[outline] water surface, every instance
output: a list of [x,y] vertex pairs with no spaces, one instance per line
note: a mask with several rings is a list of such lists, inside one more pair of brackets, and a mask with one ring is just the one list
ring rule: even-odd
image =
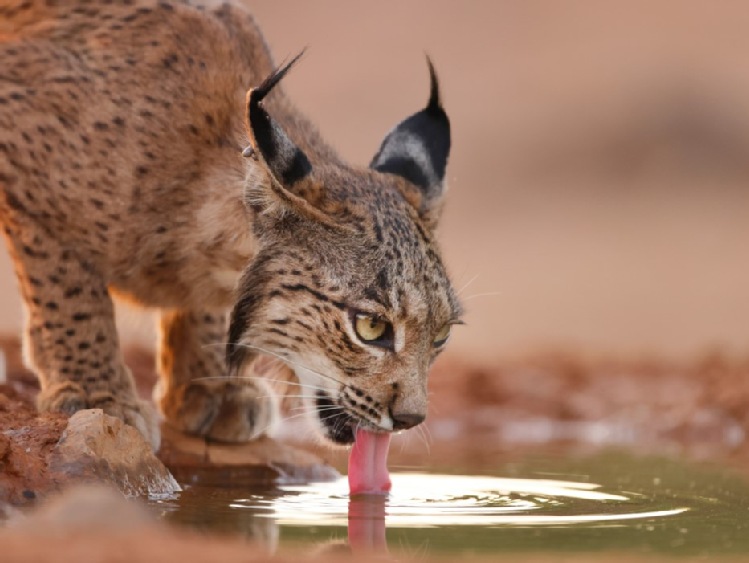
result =
[[189,485],[177,499],[152,502],[167,520],[194,528],[240,534],[263,542],[271,552],[281,547],[311,545],[323,550],[327,546],[346,546],[353,550],[371,549],[401,553],[497,553],[522,551],[583,553],[612,550],[634,553],[705,554],[749,553],[749,484],[742,476],[712,464],[697,465],[669,459],[611,453],[578,459],[553,456],[532,458],[521,462],[498,461],[495,474],[473,475],[466,471],[459,473],[394,472],[391,495],[348,498],[346,480],[257,490]]

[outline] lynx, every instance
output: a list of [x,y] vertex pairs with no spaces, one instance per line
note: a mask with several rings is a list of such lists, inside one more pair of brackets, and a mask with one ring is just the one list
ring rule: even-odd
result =
[[122,357],[114,320],[113,295],[161,312],[156,403],[167,423],[185,432],[229,442],[248,441],[268,432],[278,413],[267,383],[242,375],[261,353],[282,359],[297,375],[305,404],[323,436],[338,444],[352,443],[358,427],[385,434],[422,423],[427,411],[427,371],[462,314],[434,237],[444,195],[451,130],[430,62],[431,90],[426,107],[391,129],[367,168],[344,163],[284,95],[278,84],[297,59],[276,70],[257,25],[241,5],[149,0],[7,0],[0,7],[0,218],[26,309],[25,348],[28,363],[40,379],[39,409],[68,413],[98,407],[138,428],[158,448],[157,416],[135,393],[133,381]]

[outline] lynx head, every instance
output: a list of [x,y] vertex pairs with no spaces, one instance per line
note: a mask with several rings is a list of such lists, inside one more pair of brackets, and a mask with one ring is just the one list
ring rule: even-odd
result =
[[444,178],[450,144],[450,124],[441,102],[435,73],[430,61],[431,93],[426,108],[402,121],[388,134],[368,168],[355,168],[336,162],[314,162],[292,141],[294,130],[285,130],[264,107],[262,101],[288,70],[296,58],[247,95],[247,128],[255,161],[249,163],[245,200],[254,213],[254,229],[260,250],[242,276],[230,324],[227,352],[229,367],[234,372],[260,352],[270,353],[285,360],[301,381],[306,404],[326,437],[337,443],[352,443],[357,426],[385,432],[413,427],[424,420],[427,410],[427,371],[445,345],[452,325],[460,322],[461,311],[438,251],[434,233],[445,189]]

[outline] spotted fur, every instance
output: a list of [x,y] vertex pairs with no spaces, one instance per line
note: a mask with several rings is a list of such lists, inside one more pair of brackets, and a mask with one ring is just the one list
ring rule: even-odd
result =
[[[274,421],[276,408],[264,383],[239,376],[261,351],[284,359],[304,384],[316,389],[305,399],[328,438],[348,442],[356,424],[388,431],[417,423],[426,411],[426,373],[436,354],[433,337],[444,325],[458,321],[460,309],[439,256],[434,234],[442,199],[450,126],[439,99],[435,76],[428,106],[392,130],[369,169],[344,164],[277,86],[287,69],[276,72],[259,30],[242,6],[167,0],[11,0],[0,5],[0,221],[14,262],[26,312],[25,353],[41,382],[40,409],[67,412],[98,406],[134,425],[158,446],[156,418],[135,395],[132,379],[122,360],[113,316],[112,295],[161,310],[157,402],[168,423],[188,432],[228,441],[245,441],[265,433]],[[395,337],[392,351],[374,347],[358,339],[351,320],[355,311],[375,313],[393,324]]]

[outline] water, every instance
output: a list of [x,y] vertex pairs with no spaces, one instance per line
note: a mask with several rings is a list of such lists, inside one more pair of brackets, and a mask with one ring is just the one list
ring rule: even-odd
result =
[[741,476],[716,465],[694,465],[662,458],[640,458],[618,453],[578,459],[551,457],[530,459],[523,462],[498,462],[497,475],[479,475],[402,472],[393,473],[393,490],[388,497],[367,496],[348,498],[346,481],[288,486],[262,490],[189,486],[177,499],[154,501],[152,506],[172,522],[199,529],[239,534],[259,541],[272,552],[285,547],[313,546],[317,549],[375,550],[409,554],[534,552],[590,552],[613,550],[632,553],[705,554],[749,554],[749,483]]

